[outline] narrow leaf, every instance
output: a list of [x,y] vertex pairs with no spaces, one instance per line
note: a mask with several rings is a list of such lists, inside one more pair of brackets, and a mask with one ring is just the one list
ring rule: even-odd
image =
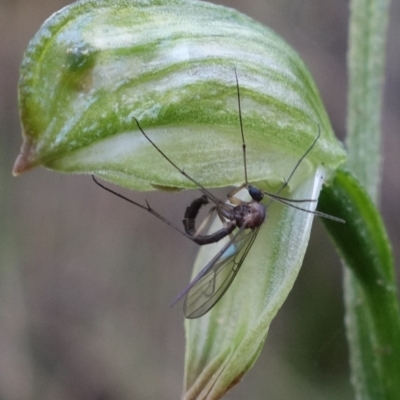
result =
[[345,286],[356,283],[357,293],[355,298],[353,289],[347,291],[346,304],[355,312],[346,318],[350,344],[353,349],[362,348],[361,352],[351,352],[351,365],[358,373],[352,378],[359,399],[396,399],[400,391],[400,380],[398,379],[400,368],[400,316],[393,262],[391,249],[383,223],[377,210],[367,194],[353,177],[347,172],[339,171],[330,185],[322,191],[319,203],[319,210],[330,212],[345,219],[346,225],[336,224],[328,220],[323,221],[355,278],[350,282],[346,281]]

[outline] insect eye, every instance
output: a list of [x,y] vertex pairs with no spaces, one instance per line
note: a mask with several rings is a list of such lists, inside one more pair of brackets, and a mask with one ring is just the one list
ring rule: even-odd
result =
[[264,195],[261,190],[255,187],[256,186],[249,185],[248,187],[248,191],[253,200],[257,201],[258,202],[262,200],[264,196]]

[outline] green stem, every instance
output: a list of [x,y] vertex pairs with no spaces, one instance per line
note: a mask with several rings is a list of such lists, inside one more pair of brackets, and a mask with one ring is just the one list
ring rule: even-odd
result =
[[351,0],[351,12],[348,62],[349,78],[348,113],[348,127],[347,146],[349,155],[348,162],[349,168],[365,188],[373,200],[377,201],[379,187],[381,164],[381,140],[380,129],[382,94],[382,88],[384,76],[386,35],[387,29],[389,0]]
[[[374,202],[378,202],[381,162],[381,141],[380,128],[382,93],[384,74],[386,34],[388,21],[389,0],[351,0],[350,40],[348,60],[349,76],[348,119],[348,133],[347,144],[349,155],[348,166],[372,198]],[[376,343],[392,343],[389,336],[385,339],[374,337],[375,328],[393,322],[397,326],[399,316],[396,302],[394,314],[389,318],[386,313],[380,313],[387,303],[387,299],[380,297],[381,291],[370,293],[373,289],[365,286],[356,271],[349,266],[345,271],[344,287],[345,296],[347,336],[349,344],[352,380],[358,399],[396,399],[400,390],[395,390],[393,383],[396,379],[396,373],[391,367],[392,358],[382,360],[377,354]],[[388,262],[380,268],[392,268],[392,263]],[[378,358],[383,365],[373,362]]]

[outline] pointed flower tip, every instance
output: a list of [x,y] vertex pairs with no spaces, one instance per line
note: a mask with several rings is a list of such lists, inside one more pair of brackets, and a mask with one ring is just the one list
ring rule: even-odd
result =
[[32,140],[29,137],[25,136],[21,148],[20,154],[18,155],[13,167],[12,174],[13,176],[17,176],[24,172],[26,172],[34,167],[37,163],[35,160],[35,155],[36,153],[35,148],[32,144]]

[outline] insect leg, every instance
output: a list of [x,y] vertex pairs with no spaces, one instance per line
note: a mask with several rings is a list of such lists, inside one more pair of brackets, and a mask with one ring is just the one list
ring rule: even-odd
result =
[[193,241],[194,241],[193,237],[189,234],[188,233],[183,231],[174,224],[150,207],[149,203],[146,200],[146,206],[143,205],[130,199],[111,189],[105,186],[98,181],[96,179],[92,174],[92,178],[95,183],[103,189],[127,201],[148,212],[156,217],[177,231],[181,234]]
[[297,162],[295,166],[289,176],[287,180],[286,178],[283,184],[277,192],[271,196],[269,193],[264,192],[267,196],[278,198],[279,193],[281,193],[286,186],[288,186],[289,182],[298,168],[301,163],[307,155],[308,155],[315,145],[320,137],[321,133],[319,124],[315,124],[318,126],[318,133],[312,144]]
[[150,143],[168,162],[185,177],[196,185],[210,200],[216,204],[218,204],[222,203],[222,201],[216,197],[203,186],[189,175],[182,169],[177,166],[163,151],[159,148],[145,132],[142,128],[138,120],[134,117],[133,117],[140,131]]
[[243,201],[235,197],[235,195],[243,189],[248,186],[246,183],[244,183],[227,194],[228,201],[229,200],[233,205],[237,206],[243,203]]
[[246,149],[246,145],[244,137],[243,123],[242,119],[241,110],[240,91],[239,87],[239,83],[237,74],[236,67],[234,69],[236,82],[237,94],[238,105],[239,117],[240,126],[242,142],[242,150],[243,156],[244,172],[245,182],[243,187],[246,187],[248,184],[247,170]]

